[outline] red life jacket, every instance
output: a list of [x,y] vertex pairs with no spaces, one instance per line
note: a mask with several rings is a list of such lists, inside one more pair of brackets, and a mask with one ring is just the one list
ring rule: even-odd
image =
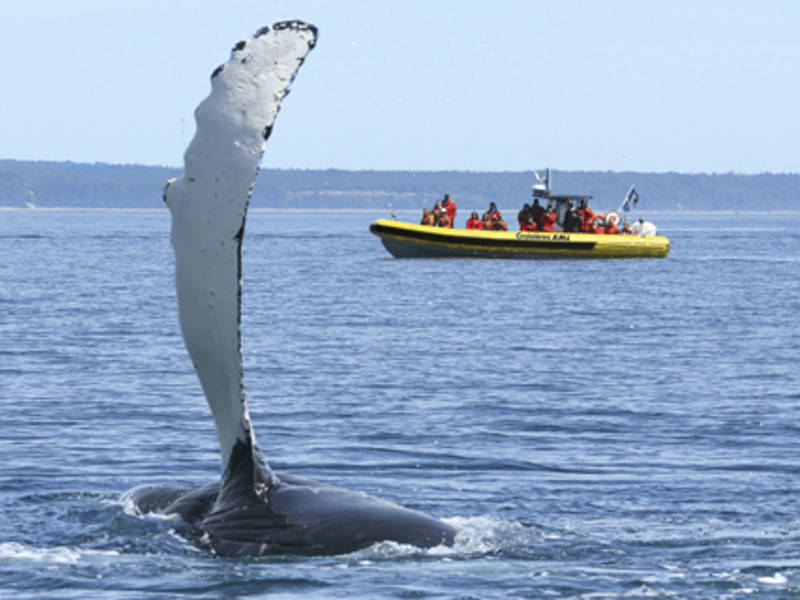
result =
[[592,232],[591,223],[594,217],[593,211],[587,206],[585,209],[579,209],[579,213],[581,220],[581,231],[585,232],[590,233]]
[[542,231],[550,232],[554,232],[554,225],[556,221],[556,216],[555,211],[551,213],[546,213],[542,216],[541,220],[542,226]]
[[444,207],[448,216],[449,216],[451,224],[450,227],[452,227],[455,221],[455,217],[457,212],[457,205],[451,198],[445,207]]

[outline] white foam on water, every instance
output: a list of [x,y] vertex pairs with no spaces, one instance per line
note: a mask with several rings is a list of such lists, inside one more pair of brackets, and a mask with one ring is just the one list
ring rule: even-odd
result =
[[348,555],[356,563],[348,562],[349,565],[357,564],[362,566],[387,560],[424,555],[448,560],[480,554],[485,554],[529,545],[541,541],[542,537],[539,532],[515,521],[508,521],[487,516],[457,517],[441,519],[458,530],[453,546],[441,545],[426,549],[411,545],[388,541],[383,541]]
[[782,573],[776,572],[771,576],[767,576],[758,578],[757,582],[773,585],[783,585],[787,583],[787,579]]
[[85,556],[119,556],[118,551],[79,550],[63,546],[48,547],[42,548],[23,544],[16,542],[2,542],[0,546],[0,562],[34,562],[48,564],[76,564]]

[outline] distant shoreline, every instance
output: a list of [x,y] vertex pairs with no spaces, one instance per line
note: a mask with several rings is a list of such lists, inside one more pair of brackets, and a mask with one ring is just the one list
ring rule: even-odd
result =
[[[457,202],[461,213],[484,209],[492,202],[514,213],[526,202],[531,202],[532,172],[393,171],[291,170],[262,168],[252,196],[251,209],[258,210],[325,212],[330,211],[396,211],[421,211],[423,207],[432,207],[446,192]],[[800,174],[759,174],[755,175],[651,173],[596,171],[563,171],[551,169],[553,192],[592,195],[592,206],[607,209],[619,207],[631,186],[635,186],[641,200],[636,210],[646,212],[681,212],[800,211]],[[127,165],[85,164],[0,160],[0,205],[20,210],[33,205],[36,209],[163,209],[162,195],[166,179],[180,175],[180,169]]]
[[[254,213],[317,214],[322,213],[347,214],[386,213],[389,217],[393,211],[396,214],[420,214],[420,209],[397,209],[393,210],[378,208],[251,208],[247,212]],[[8,206],[0,206],[0,212],[30,213],[28,214],[63,212],[99,212],[144,213],[168,213],[168,208],[88,207],[38,207],[32,208]],[[652,215],[752,215],[756,214],[779,215],[800,215],[800,210],[683,210],[650,210],[640,209],[634,215],[638,213]],[[501,211],[509,212],[518,210],[518,208],[501,208]]]

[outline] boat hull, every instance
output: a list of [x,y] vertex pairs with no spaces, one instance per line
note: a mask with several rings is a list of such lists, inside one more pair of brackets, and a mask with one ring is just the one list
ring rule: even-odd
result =
[[370,231],[380,238],[387,250],[396,258],[454,258],[459,257],[536,259],[559,258],[662,258],[667,256],[669,249],[669,239],[663,236],[603,235],[580,233],[542,232],[511,232],[440,228],[380,219],[370,224]]

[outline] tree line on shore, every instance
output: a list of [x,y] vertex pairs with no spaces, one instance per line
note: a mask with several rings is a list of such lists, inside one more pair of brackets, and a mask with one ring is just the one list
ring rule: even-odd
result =
[[[532,171],[485,172],[465,171],[389,171],[322,169],[261,169],[250,205],[256,208],[295,209],[420,209],[431,206],[448,192],[462,209],[485,207],[492,201],[505,210],[519,207],[531,199]],[[553,192],[593,195],[593,205],[606,209],[618,207],[631,185],[635,185],[640,197],[640,209],[651,211],[747,211],[751,210],[800,211],[800,174],[697,174],[551,170]],[[83,208],[162,208],[161,194],[166,179],[180,175],[181,169],[172,167],[94,163],[0,160],[0,207]]]

